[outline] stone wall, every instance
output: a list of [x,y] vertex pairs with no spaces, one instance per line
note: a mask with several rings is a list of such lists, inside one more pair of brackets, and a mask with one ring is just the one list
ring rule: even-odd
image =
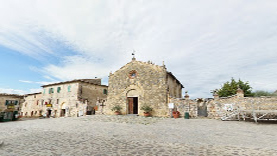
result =
[[93,111],[94,109],[98,110],[99,104],[97,103],[102,102],[103,102],[107,101],[108,87],[109,86],[101,85],[96,85],[82,82],[81,84],[80,82],[80,87],[79,100],[85,102],[85,100],[87,100],[88,106],[88,111]]
[[177,80],[171,73],[168,73],[167,75],[167,79],[169,94],[169,96],[178,98],[182,98],[182,86]]
[[234,110],[232,111],[239,110],[277,110],[277,97],[240,97],[236,95],[237,96],[218,98],[213,99],[209,101],[208,102],[207,106],[208,116],[209,118],[213,118],[218,119],[225,115],[223,114],[228,114],[232,112],[224,109],[225,104],[232,104]]
[[185,112],[189,112],[189,116],[192,117],[197,117],[197,102],[196,100],[192,100],[187,98],[179,98],[169,97],[169,103],[173,103],[174,104],[175,110],[179,111],[180,112],[180,116],[183,117],[184,117]]
[[21,116],[28,117],[39,117],[41,114],[41,109],[43,104],[41,103],[42,93],[36,93],[32,94],[29,94],[24,97],[24,101],[25,100],[21,107]]
[[[204,99],[200,98],[192,100],[188,98],[190,97],[186,93],[185,98],[177,98],[169,97],[169,103],[174,103],[176,109],[180,112],[181,116],[184,116],[184,112],[189,112],[191,118],[192,117],[199,117],[201,116],[215,119],[219,119],[224,116],[227,116],[231,114],[234,114],[234,112],[249,110],[262,110],[277,110],[277,97],[244,97],[243,91],[239,89],[236,95],[235,95],[228,97],[219,97],[215,93],[214,98],[206,99]],[[232,105],[232,109],[226,109],[226,105]],[[235,116],[232,118],[236,118],[239,116]],[[202,113],[199,111],[203,111]]]

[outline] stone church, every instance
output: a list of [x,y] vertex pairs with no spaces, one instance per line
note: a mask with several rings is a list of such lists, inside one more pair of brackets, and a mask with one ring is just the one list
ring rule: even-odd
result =
[[114,113],[111,108],[118,105],[122,107],[121,113],[124,115],[131,114],[143,115],[143,110],[140,110],[141,106],[147,105],[151,106],[154,110],[150,113],[154,116],[169,116],[169,111],[168,107],[169,97],[182,98],[182,90],[183,86],[172,73],[167,71],[165,65],[160,66],[154,64],[150,62],[144,62],[138,61],[134,58],[131,59],[133,60],[113,73],[110,73],[109,77],[108,94],[106,105],[104,111],[105,114],[112,114]]

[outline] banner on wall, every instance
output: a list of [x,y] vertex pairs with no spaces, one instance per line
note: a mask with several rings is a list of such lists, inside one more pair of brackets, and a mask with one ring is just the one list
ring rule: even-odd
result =
[[223,109],[227,111],[233,111],[233,104],[224,104],[224,105]]
[[174,107],[174,103],[168,103],[168,105],[169,109],[173,109]]

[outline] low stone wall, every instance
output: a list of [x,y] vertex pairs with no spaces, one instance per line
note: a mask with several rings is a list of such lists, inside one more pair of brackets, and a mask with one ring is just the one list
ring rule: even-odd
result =
[[[231,96],[233,97],[221,98],[216,98],[208,101],[207,103],[207,107],[208,117],[211,118],[219,119],[221,117],[225,114],[228,114],[234,112],[232,111],[249,110],[277,110],[277,97],[245,97]],[[233,108],[233,110],[228,110],[224,109],[225,104],[232,104]]]
[[180,116],[183,117],[184,117],[185,112],[189,112],[190,117],[197,117],[197,112],[198,108],[197,106],[197,102],[194,100],[183,98],[177,98],[169,97],[169,103],[174,103],[174,107],[180,112]]

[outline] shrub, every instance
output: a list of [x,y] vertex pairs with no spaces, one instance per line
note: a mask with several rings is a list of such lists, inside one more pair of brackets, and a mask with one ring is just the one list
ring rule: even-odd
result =
[[153,108],[147,105],[145,105],[140,108],[140,109],[146,112],[147,113],[152,111],[153,109]]
[[110,110],[114,111],[118,111],[118,112],[123,108],[121,106],[117,105],[116,105]]

